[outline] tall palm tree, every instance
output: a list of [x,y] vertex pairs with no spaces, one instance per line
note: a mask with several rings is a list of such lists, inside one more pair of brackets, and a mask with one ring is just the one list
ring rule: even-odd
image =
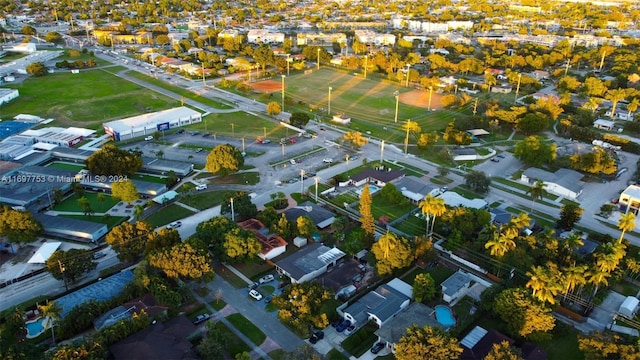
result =
[[612,119],[616,116],[615,115],[616,108],[619,102],[625,99],[627,94],[626,93],[625,89],[610,89],[612,90],[608,90],[605,94],[605,98],[611,101],[612,102],[611,113],[611,117]]
[[533,212],[533,207],[535,202],[543,197],[546,193],[545,186],[546,186],[542,180],[537,180],[530,188],[527,192],[527,194],[530,194],[532,199],[531,212],[532,214]]
[[396,240],[395,234],[387,232],[386,234],[380,237],[378,241],[378,245],[383,249],[384,253],[384,258],[388,260],[389,254],[395,247],[397,239]]
[[636,112],[637,110],[640,106],[640,99],[636,98],[634,98],[627,106],[628,113],[627,115],[627,119],[630,120],[631,120],[631,114]]
[[38,305],[38,309],[47,320],[48,318],[48,326],[51,328],[53,344],[56,345],[54,327],[55,323],[60,319],[60,315],[63,309],[55,302],[47,301],[45,305]]
[[563,269],[562,274],[563,272],[562,282],[564,286],[565,300],[568,293],[573,291],[577,286],[582,286],[587,283],[586,274],[588,267],[585,265],[581,265],[577,266],[569,266]]
[[418,205],[421,211],[425,216],[427,220],[426,234],[429,236],[433,233],[435,218],[442,215],[446,212],[446,207],[443,199],[439,198],[433,197],[429,194],[427,194],[423,201],[421,201]]
[[626,232],[629,231],[633,230],[636,226],[636,217],[634,213],[633,212],[629,212],[621,216],[620,219],[617,224],[618,228],[621,230],[621,234],[618,240],[618,243],[622,242],[623,239]]
[[558,281],[560,275],[556,265],[548,262],[546,269],[540,266],[533,267],[531,272],[526,272],[530,279],[525,286],[532,288],[534,297],[543,302],[548,302],[551,304],[555,304],[555,296],[563,290],[562,286]]
[[494,230],[492,234],[492,239],[485,243],[485,249],[490,249],[490,255],[495,256],[499,258],[503,257],[507,252],[515,248],[516,244],[513,237],[499,231],[494,227]]
[[598,98],[590,97],[588,101],[585,103],[583,105],[584,108],[589,109],[594,113],[596,112],[602,100]]
[[592,268],[587,273],[588,283],[595,285],[594,290],[592,293],[592,297],[595,296],[601,285],[608,285],[608,278],[611,277],[611,273],[605,271],[601,271],[596,268]]

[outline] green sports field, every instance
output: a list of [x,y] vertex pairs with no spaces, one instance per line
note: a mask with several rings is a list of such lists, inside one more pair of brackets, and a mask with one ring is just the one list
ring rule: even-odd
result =
[[54,118],[57,125],[85,127],[96,129],[100,128],[103,122],[118,118],[133,116],[152,111],[158,111],[178,106],[181,102],[169,98],[122,79],[109,72],[100,69],[84,70],[78,74],[64,73],[48,74],[42,77],[30,77],[20,84],[8,84],[7,87],[18,89],[20,93],[19,97],[11,102],[3,105],[0,109],[0,118],[9,118],[19,114],[30,114],[46,118]]

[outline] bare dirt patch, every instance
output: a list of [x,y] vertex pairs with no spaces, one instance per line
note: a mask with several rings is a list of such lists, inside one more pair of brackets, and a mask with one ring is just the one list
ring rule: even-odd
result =
[[255,82],[257,83],[252,83],[251,86],[254,90],[254,91],[262,93],[271,93],[279,91],[281,91],[283,85],[279,82],[271,80],[264,80],[266,81]]
[[[429,105],[429,90],[414,90],[409,92],[403,93],[399,95],[399,101],[404,104],[427,109]],[[438,94],[434,91],[431,97],[431,108],[436,110],[442,108],[441,99],[442,95]]]

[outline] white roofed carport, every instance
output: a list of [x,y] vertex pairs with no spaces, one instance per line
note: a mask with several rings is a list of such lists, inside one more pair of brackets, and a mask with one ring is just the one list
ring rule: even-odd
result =
[[59,248],[62,243],[60,242],[47,242],[40,247],[36,252],[28,261],[28,263],[44,264],[55,251]]

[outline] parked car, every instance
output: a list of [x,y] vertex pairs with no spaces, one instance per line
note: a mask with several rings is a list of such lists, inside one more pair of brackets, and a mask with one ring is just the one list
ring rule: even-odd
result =
[[205,184],[200,184],[196,185],[195,189],[198,191],[205,190],[207,189],[207,185]]
[[338,328],[336,327],[338,326],[342,323],[343,319],[339,318],[336,319],[331,322],[331,326],[334,328]]
[[329,158],[324,158],[323,161],[325,163],[332,163],[333,161],[333,159]]
[[499,162],[499,159],[494,157],[495,158],[491,158],[490,161],[493,162],[497,162],[495,163]]
[[261,300],[262,299],[262,295],[257,291],[254,289],[253,289],[249,291],[249,295],[257,301]]
[[619,202],[619,198],[613,198],[611,201],[612,204],[618,204]]
[[336,328],[336,331],[340,333],[347,329],[351,324],[352,323],[348,320],[345,320],[339,324]]
[[296,164],[296,160],[294,159],[290,159],[289,161],[291,165],[295,165]]
[[506,157],[504,154],[498,154],[496,157],[503,159]]
[[166,229],[172,229],[181,227],[182,224],[181,221],[176,221],[167,225]]
[[344,335],[348,336],[355,332],[356,328],[353,324],[346,329],[344,331]]
[[272,274],[268,274],[259,279],[259,283],[262,284],[270,282],[274,280],[274,276]]
[[377,342],[371,349],[371,353],[376,354],[378,354],[385,346],[385,344],[380,342]]
[[154,139],[154,137],[152,136],[147,136],[143,139],[146,141],[150,141]]
[[208,133],[205,133],[201,136],[204,137],[209,137],[210,135],[210,133],[206,132]]
[[250,283],[247,287],[249,291],[250,289],[250,291],[257,288],[260,284],[256,282],[255,282],[251,284]]
[[269,295],[265,297],[265,303],[269,303],[271,302],[273,297],[270,295]]
[[193,320],[193,324],[195,325],[199,325],[198,324],[202,323],[210,318],[210,315],[207,313],[199,315]]
[[106,253],[100,252],[95,252],[92,256],[92,257],[94,260],[102,258],[108,255],[104,254]]
[[186,131],[183,129],[181,129],[177,131],[177,134],[182,134]]
[[324,332],[320,331],[317,331],[313,333],[309,339],[309,341],[311,344],[315,344],[320,340],[324,338]]
[[205,149],[201,148],[198,148],[194,151],[197,153],[199,153],[203,151]]

